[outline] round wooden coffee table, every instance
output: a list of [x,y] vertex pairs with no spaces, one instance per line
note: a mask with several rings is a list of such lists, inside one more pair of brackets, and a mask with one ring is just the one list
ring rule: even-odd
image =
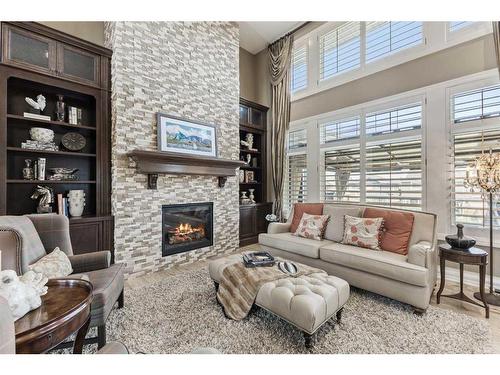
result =
[[87,333],[90,321],[90,310],[92,298],[92,284],[87,281],[79,279],[52,279],[47,283],[48,291],[42,298],[42,306],[30,312],[15,322],[16,346],[16,353],[23,353],[27,354],[44,353],[55,347],[74,333],[78,332],[73,347],[73,353],[81,354],[85,337]]
[[[451,247],[447,244],[439,246],[440,254],[440,266],[441,278],[440,287],[437,296],[437,304],[440,304],[440,297],[447,297],[463,301],[485,308],[486,318],[489,318],[489,307],[485,297],[485,285],[486,267],[488,263],[488,253],[481,249],[474,247],[467,250],[457,249]],[[475,265],[479,266],[479,286],[480,290],[479,295],[480,299],[483,304],[478,303],[465,295],[463,291],[463,280],[464,264],[471,265]],[[459,263],[460,269],[460,292],[452,295],[441,295],[445,285],[445,262],[448,261]]]

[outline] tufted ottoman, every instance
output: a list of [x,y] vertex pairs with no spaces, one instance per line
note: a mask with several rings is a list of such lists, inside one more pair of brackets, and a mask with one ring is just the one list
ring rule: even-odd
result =
[[[265,283],[260,288],[256,297],[255,304],[264,309],[278,316],[303,331],[306,346],[310,348],[312,335],[327,321],[335,315],[340,322],[342,309],[349,297],[349,285],[345,280],[323,273],[315,273],[309,275],[297,277],[289,277]],[[241,254],[235,254],[212,261],[209,265],[210,276],[217,286],[221,279],[224,268],[230,264],[243,261]]]

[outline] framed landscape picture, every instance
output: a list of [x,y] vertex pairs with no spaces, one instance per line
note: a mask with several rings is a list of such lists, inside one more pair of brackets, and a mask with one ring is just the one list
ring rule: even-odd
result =
[[159,151],[164,151],[196,155],[217,157],[216,140],[216,130],[215,126],[199,122],[172,116],[160,113],[157,114],[158,127],[158,147]]

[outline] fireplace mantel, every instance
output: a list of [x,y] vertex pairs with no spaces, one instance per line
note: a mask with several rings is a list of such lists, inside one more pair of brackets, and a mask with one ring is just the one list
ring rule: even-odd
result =
[[156,181],[159,174],[198,175],[218,176],[219,180],[219,187],[223,187],[228,177],[235,176],[235,169],[247,164],[242,161],[202,156],[180,154],[168,152],[153,151],[133,150],[126,155],[130,157],[136,162],[137,172],[148,174],[148,188],[152,189],[156,189]]

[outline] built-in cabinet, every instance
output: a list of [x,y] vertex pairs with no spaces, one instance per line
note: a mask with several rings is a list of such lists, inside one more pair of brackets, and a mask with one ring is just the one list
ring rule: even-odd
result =
[[272,211],[272,203],[267,202],[266,193],[267,185],[266,181],[267,173],[267,114],[268,108],[259,104],[248,101],[244,99],[240,99],[240,107],[239,111],[240,125],[240,140],[246,140],[247,134],[252,134],[253,138],[253,146],[254,150],[249,150],[246,146],[240,145],[240,160],[244,161],[246,164],[240,168],[240,179],[239,190],[241,203],[241,196],[244,191],[248,197],[251,190],[255,200],[254,204],[240,204],[240,246],[244,246],[258,242],[258,234],[267,231],[267,222],[264,217]]
[[[85,208],[81,217],[70,217],[70,234],[75,254],[104,250],[113,250],[113,218],[111,214],[110,189],[111,179],[110,173],[111,147],[110,104],[109,78],[111,51],[107,49],[32,22],[1,22],[2,53],[0,67],[0,215],[20,215],[36,212],[37,202],[31,196],[38,184],[48,186],[55,194],[67,194],[69,190],[83,190],[85,194]],[[65,168],[78,169],[76,180],[51,180],[25,179],[23,172],[26,160],[34,161],[40,158],[46,158],[46,168]],[[30,129],[35,127],[49,129],[54,132],[54,141],[59,150],[23,148],[23,143],[30,139]],[[81,116],[77,123],[69,122],[69,117],[60,122],[56,117],[56,105],[59,95],[63,96],[66,105],[79,108]],[[46,106],[42,114],[50,118],[45,119],[28,117],[24,114],[29,110],[25,97],[35,98],[41,93],[46,99]],[[85,146],[77,152],[64,148],[61,143],[62,137],[70,132],[77,133],[85,139]],[[57,212],[57,203],[53,203],[53,212]]]

